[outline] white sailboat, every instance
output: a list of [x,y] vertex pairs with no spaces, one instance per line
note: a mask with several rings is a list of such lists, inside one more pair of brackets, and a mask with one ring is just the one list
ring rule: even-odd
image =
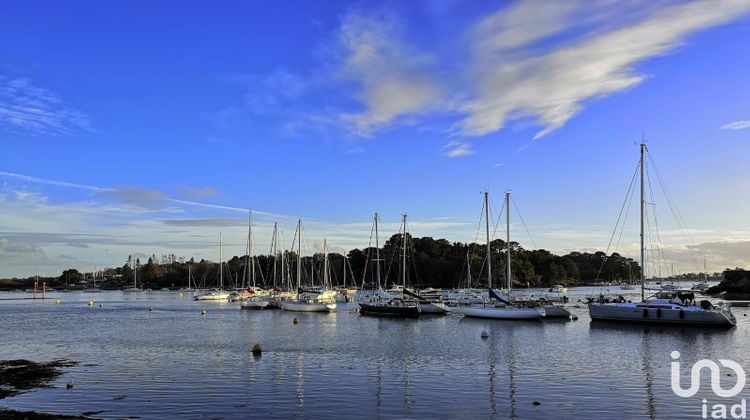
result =
[[[490,211],[489,204],[488,193],[484,192],[484,200],[486,219],[486,234],[487,276],[490,300],[496,299],[499,303],[485,303],[480,306],[472,306],[456,308],[456,312],[461,313],[467,317],[514,320],[539,320],[545,316],[545,309],[538,307],[528,307],[518,304],[512,304],[510,300],[502,299],[492,288],[491,251],[491,240],[489,232],[489,215]],[[507,252],[507,261],[506,270],[508,293],[509,297],[512,288],[510,242],[510,220],[508,215],[507,224],[507,236],[506,240]],[[508,206],[509,194],[506,192],[506,210],[509,216]]]
[[132,288],[129,288],[123,289],[123,292],[130,292],[128,293],[137,292],[142,292],[143,290],[137,287],[137,272],[139,263],[139,259],[137,257],[134,263],[134,283]]
[[[332,312],[336,307],[335,300],[327,301],[322,300],[320,296],[311,299],[307,299],[300,295],[301,287],[301,275],[302,271],[301,258],[301,237],[302,221],[298,218],[298,223],[296,236],[298,248],[297,251],[297,295],[295,300],[284,300],[279,302],[281,309],[292,312]],[[327,274],[327,249],[325,249],[325,257],[324,278]],[[325,248],[325,240],[324,245]]]
[[187,287],[178,289],[179,292],[192,292],[193,290],[191,287],[191,277],[192,279],[191,267],[189,263],[186,265],[188,266],[188,270]]
[[97,271],[96,266],[95,268],[92,279],[93,283],[93,286],[89,288],[85,288],[83,291],[87,293],[101,293],[102,291],[101,289],[96,287],[96,280],[98,272]]
[[227,301],[230,294],[223,289],[223,259],[222,236],[219,232],[219,289],[213,289],[206,292],[200,295],[194,296],[192,300],[201,301]]
[[732,327],[737,324],[729,306],[724,305],[717,307],[706,299],[697,306],[691,293],[681,293],[674,291],[662,291],[647,299],[645,295],[646,262],[645,253],[645,184],[644,180],[646,144],[642,143],[640,147],[640,258],[641,302],[624,302],[620,303],[592,302],[588,304],[589,311],[592,321],[604,321],[626,323],[662,324],[681,325],[693,325],[717,327]]
[[[248,232],[248,256],[246,262],[246,273],[251,277],[252,287],[252,292],[254,293],[258,290],[256,287],[255,264],[255,254],[254,243],[252,235],[252,227],[251,216],[250,214]],[[254,296],[250,296],[242,299],[240,305],[241,309],[256,310],[265,309],[269,304],[268,296]],[[277,234],[277,226],[274,222],[274,234],[272,247],[275,247],[275,238]],[[274,270],[276,265],[274,259]]]

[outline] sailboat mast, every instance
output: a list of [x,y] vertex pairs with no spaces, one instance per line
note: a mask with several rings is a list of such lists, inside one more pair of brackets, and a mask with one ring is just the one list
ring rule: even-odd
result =
[[376,247],[376,273],[378,289],[380,289],[381,285],[380,261],[379,243],[378,228],[378,215],[379,214],[375,213],[374,220],[375,225]]
[[402,264],[402,285],[405,289],[406,285],[406,250],[407,244],[406,239],[407,241],[406,235],[407,227],[406,229],[407,215],[405,212],[403,215],[403,229]]
[[641,288],[641,301],[645,300],[645,239],[644,235],[645,221],[645,182],[644,178],[645,168],[645,155],[646,147],[645,143],[641,143],[640,146],[640,211],[640,266]]
[[134,274],[134,288],[137,288],[137,275],[138,263],[138,259],[137,257],[134,263],[135,267]]
[[250,258],[251,272],[251,276],[253,287],[255,290],[256,284],[255,261],[255,251],[254,240],[252,234],[252,230],[251,213],[250,211],[249,228],[249,237],[250,251],[251,253]]
[[278,223],[274,222],[273,243],[273,279],[272,283],[274,288],[278,284],[276,283],[277,271],[277,257],[278,239],[277,224]]
[[489,205],[488,192],[484,192],[484,201],[486,221],[486,236],[487,270],[488,288],[492,290],[492,283],[491,250],[490,238],[489,227]]
[[510,192],[506,191],[505,197],[506,217],[506,244],[507,248],[506,261],[506,273],[507,281],[508,294],[509,298],[512,286],[511,254],[510,231]]
[[298,219],[297,236],[298,253],[297,266],[297,297],[299,300],[299,290],[301,286],[301,219]]
[[324,242],[323,246],[324,250],[324,256],[323,277],[323,287],[326,288],[328,287],[328,277],[329,279],[328,270],[328,261],[327,242],[325,238],[324,237]]
[[246,245],[246,251],[245,264],[243,276],[243,288],[246,287],[249,280],[250,274],[250,267],[249,269],[250,262],[251,244],[250,246],[251,230],[251,211],[249,211],[248,224],[248,235]]
[[219,233],[220,245],[220,253],[219,257],[220,261],[220,265],[219,269],[220,273],[220,290],[223,290],[223,258],[222,239],[222,235],[223,234]]

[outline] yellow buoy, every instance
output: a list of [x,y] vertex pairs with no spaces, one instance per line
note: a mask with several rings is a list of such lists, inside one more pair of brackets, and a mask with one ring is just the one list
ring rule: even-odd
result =
[[263,350],[261,345],[259,344],[255,344],[252,349],[252,354],[257,357],[261,355]]
[[201,313],[201,315],[206,315],[207,313],[207,311],[206,310],[202,310]]
[[87,304],[89,305],[87,306],[93,306],[94,302],[91,300],[89,300]]
[[56,299],[55,302],[56,304],[60,304],[61,303],[61,299]]
[[293,324],[295,324],[295,325],[299,323],[298,317],[297,319],[296,316],[293,320]]

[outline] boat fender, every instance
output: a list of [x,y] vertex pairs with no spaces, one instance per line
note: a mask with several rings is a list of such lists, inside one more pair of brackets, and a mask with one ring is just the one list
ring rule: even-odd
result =
[[661,318],[662,312],[661,308],[657,308],[656,313],[657,318]]
[[680,309],[679,313],[679,317],[680,319],[684,319],[685,313],[684,315],[684,310],[682,309]]
[[648,318],[648,309],[644,309],[643,312],[643,316],[644,318]]

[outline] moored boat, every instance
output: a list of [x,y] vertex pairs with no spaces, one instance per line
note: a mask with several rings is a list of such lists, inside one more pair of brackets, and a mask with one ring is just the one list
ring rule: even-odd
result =
[[643,142],[640,146],[640,218],[640,264],[641,302],[626,302],[609,303],[601,301],[595,301],[588,304],[589,313],[592,321],[603,321],[625,323],[660,324],[681,325],[679,326],[695,325],[717,327],[732,327],[737,324],[729,306],[725,305],[714,306],[709,300],[704,300],[697,304],[692,293],[681,293],[676,291],[676,286],[667,284],[662,286],[662,291],[648,298],[645,296],[646,262],[645,255],[646,251],[645,242],[645,221],[644,214],[646,202],[645,197],[645,155],[647,148]]

